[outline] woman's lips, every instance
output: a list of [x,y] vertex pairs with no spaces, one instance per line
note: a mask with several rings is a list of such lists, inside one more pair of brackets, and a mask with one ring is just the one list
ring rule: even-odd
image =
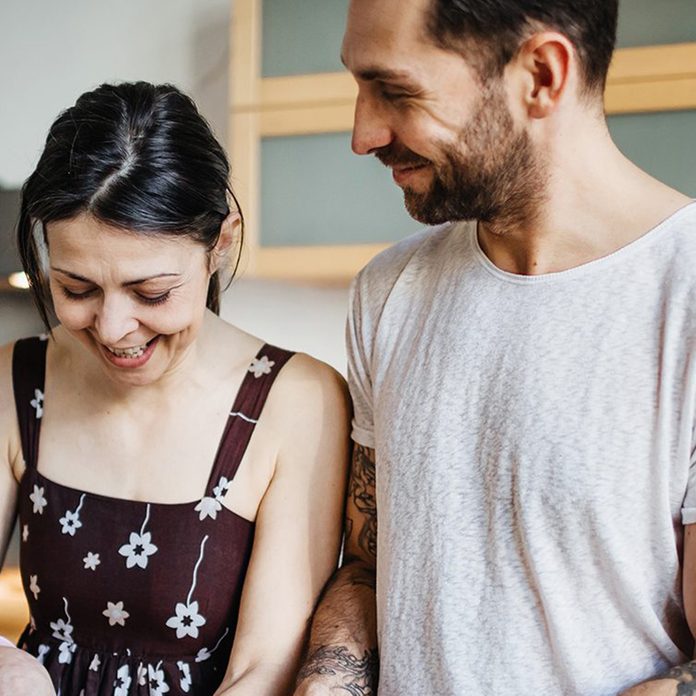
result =
[[147,343],[144,351],[136,357],[124,357],[116,355],[104,345],[100,344],[101,351],[109,363],[119,368],[134,369],[141,367],[147,363],[154,352],[160,337],[159,335]]

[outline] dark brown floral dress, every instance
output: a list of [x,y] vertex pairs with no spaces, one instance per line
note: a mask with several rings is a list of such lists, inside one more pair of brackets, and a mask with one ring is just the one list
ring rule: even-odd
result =
[[59,696],[160,696],[164,694],[212,695],[224,677],[234,637],[242,589],[254,539],[254,524],[232,512],[221,503],[238,468],[276,375],[293,354],[266,344],[252,362],[237,395],[219,446],[203,499],[177,504],[137,502],[84,492],[50,481],[36,469],[42,413],[47,336],[17,341],[13,358],[14,391],[26,468],[19,490],[20,557],[21,575],[32,618],[18,645],[37,657],[48,670]]

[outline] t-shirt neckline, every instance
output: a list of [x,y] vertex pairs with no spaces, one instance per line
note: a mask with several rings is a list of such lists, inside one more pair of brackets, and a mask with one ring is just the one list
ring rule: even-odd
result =
[[680,208],[635,240],[608,255],[601,257],[566,270],[538,275],[526,275],[509,272],[499,268],[488,257],[480,246],[477,230],[478,226],[477,221],[469,221],[468,230],[471,247],[475,256],[484,269],[494,276],[507,282],[526,285],[546,284],[566,280],[571,280],[613,265],[642,248],[667,231],[684,215],[693,208],[696,208],[696,200],[693,200]]

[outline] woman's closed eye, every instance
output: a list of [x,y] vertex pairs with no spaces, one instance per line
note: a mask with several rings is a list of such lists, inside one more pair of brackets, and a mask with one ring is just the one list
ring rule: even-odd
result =
[[[156,305],[161,304],[167,301],[171,294],[171,289],[155,295],[146,294],[141,292],[133,292],[136,300],[147,305]],[[61,290],[66,298],[72,300],[82,300],[90,298],[97,292],[97,288],[93,288],[81,291],[71,290],[65,286],[61,286]]]
[[171,289],[165,292],[155,296],[142,294],[143,293],[135,293],[138,300],[143,302],[149,305],[156,305],[161,304],[165,302],[169,299],[171,293]]
[[61,289],[66,298],[74,300],[79,300],[86,299],[93,295],[96,289],[94,288],[82,291],[77,291],[71,290],[65,286],[61,286]]

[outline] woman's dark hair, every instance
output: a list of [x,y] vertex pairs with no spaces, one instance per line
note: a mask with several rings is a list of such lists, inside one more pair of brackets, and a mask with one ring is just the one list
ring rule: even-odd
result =
[[427,30],[431,39],[444,48],[459,50],[470,46],[473,52],[482,49],[483,73],[491,77],[501,74],[504,68],[516,53],[527,32],[536,24],[554,29],[565,35],[575,45],[581,64],[586,94],[602,94],[615,45],[618,15],[618,0],[432,0]]
[[[88,213],[100,221],[131,232],[190,237],[212,251],[219,237],[221,225],[229,213],[231,200],[242,215],[238,202],[229,186],[229,166],[225,153],[191,99],[173,86],[136,82],[101,86],[80,96],[74,105],[60,114],[50,128],[42,155],[34,171],[23,185],[17,236],[19,252],[41,319],[49,326],[50,293],[42,267],[40,244],[35,228],[39,222],[44,226],[53,221],[70,219],[82,213]],[[206,307],[219,314],[221,284],[217,271],[210,279]],[[231,275],[236,271],[239,261],[238,255]]]

